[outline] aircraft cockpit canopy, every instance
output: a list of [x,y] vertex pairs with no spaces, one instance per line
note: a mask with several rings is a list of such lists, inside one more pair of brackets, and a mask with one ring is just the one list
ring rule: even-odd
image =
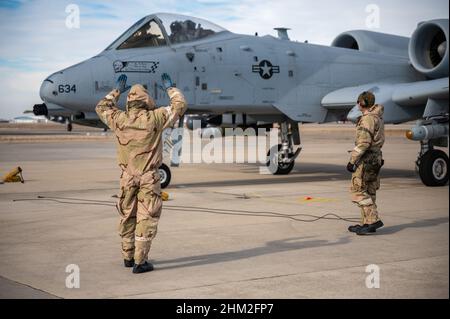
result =
[[126,49],[148,47],[153,47],[164,46],[168,44],[158,24],[155,20],[150,20],[143,25],[121,44],[119,45],[117,49]]
[[157,16],[163,24],[171,44],[175,44],[199,40],[204,38],[209,37],[221,32],[227,31],[227,30],[217,25],[205,20],[193,17],[170,14],[159,14]]
[[117,46],[117,50],[126,49],[148,47],[157,47],[195,41],[216,35],[227,30],[217,25],[205,20],[198,18],[173,14],[161,13],[146,17],[140,20],[131,27],[107,48],[106,51]]

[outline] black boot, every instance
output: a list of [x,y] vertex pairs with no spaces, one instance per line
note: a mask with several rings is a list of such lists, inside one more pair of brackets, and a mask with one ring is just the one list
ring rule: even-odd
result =
[[152,271],[154,268],[152,264],[146,261],[142,264],[135,264],[133,268],[133,273],[142,273]]
[[124,260],[124,266],[128,268],[133,267],[134,265],[134,259],[129,260],[125,259]]
[[[348,231],[350,232],[357,233],[362,227],[367,226],[367,224],[361,225],[357,224],[359,225],[353,225],[348,227]],[[375,230],[371,230],[370,232],[376,232]]]
[[355,233],[363,226],[358,224],[357,225],[353,225],[348,227],[348,231],[351,232]]
[[377,229],[383,227],[384,225],[382,221],[380,220],[375,223],[371,224],[365,224],[358,230],[356,232],[357,235],[364,235],[370,233],[375,233]]

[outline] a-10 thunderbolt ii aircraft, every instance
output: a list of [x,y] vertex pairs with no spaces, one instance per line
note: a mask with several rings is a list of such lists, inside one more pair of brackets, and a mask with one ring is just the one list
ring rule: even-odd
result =
[[[355,104],[359,93],[371,90],[376,96],[376,102],[385,106],[384,119],[386,123],[397,123],[420,120],[407,134],[407,138],[421,142],[417,164],[422,181],[429,186],[444,186],[448,180],[448,156],[434,146],[448,147],[449,95],[449,19],[432,20],[420,23],[411,38],[360,30],[346,32],[337,36],[330,47],[290,41],[285,28],[278,28],[278,37],[235,34],[213,23],[193,17],[161,13],[146,16],[134,24],[101,53],[85,61],[53,74],[44,80],[40,89],[40,95],[44,103],[34,106],[34,114],[52,116],[59,109],[71,112],[71,121],[88,125],[99,125],[99,120],[94,110],[95,104],[111,90],[120,75],[127,74],[129,84],[140,83],[146,85],[158,105],[169,103],[164,91],[160,89],[158,83],[162,73],[168,73],[187,98],[190,113],[210,115],[206,119],[216,124],[245,127],[279,123],[280,139],[277,174],[289,174],[300,151],[300,136],[297,123],[320,123],[336,121],[347,118],[355,120],[360,114]],[[122,96],[118,104],[124,107],[126,96]]]

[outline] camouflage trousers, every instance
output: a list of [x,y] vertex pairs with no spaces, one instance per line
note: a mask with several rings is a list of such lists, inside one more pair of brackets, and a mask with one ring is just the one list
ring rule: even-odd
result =
[[352,175],[350,191],[353,202],[357,204],[361,211],[361,224],[373,224],[379,220],[378,212],[376,202],[376,192],[380,187],[380,181],[379,172],[382,165],[382,155],[380,151],[375,152],[371,151],[364,155],[363,158],[356,170]]
[[158,171],[150,171],[140,175],[130,175],[123,169],[120,181],[120,190],[117,208],[120,215],[119,234],[122,239],[122,254],[124,259],[129,260],[134,259],[136,264],[142,264],[147,260],[152,241],[156,237],[158,223],[162,208],[160,181],[160,177]]

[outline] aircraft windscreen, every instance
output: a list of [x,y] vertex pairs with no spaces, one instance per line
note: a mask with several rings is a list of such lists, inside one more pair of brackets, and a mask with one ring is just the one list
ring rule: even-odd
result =
[[118,50],[123,49],[137,48],[146,47],[152,47],[163,46],[167,45],[167,43],[158,24],[153,20],[149,21],[151,22],[146,23],[134,33],[117,48]]
[[226,29],[205,20],[197,18],[187,16],[167,14],[158,14],[157,16],[162,22],[169,37],[169,39],[172,44],[176,44],[186,42],[194,41],[208,37],[224,31],[226,31]]
[[145,16],[135,23],[118,37],[114,42],[109,45],[105,50],[109,50],[114,47],[121,38],[126,34],[137,27],[138,26],[147,18]]

